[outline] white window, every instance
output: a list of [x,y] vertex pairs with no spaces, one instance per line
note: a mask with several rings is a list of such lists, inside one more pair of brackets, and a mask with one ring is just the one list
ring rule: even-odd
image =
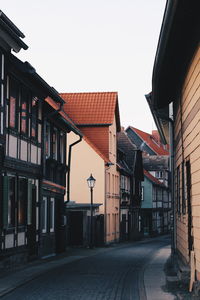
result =
[[2,57],[1,68],[1,79],[4,80],[4,56],[2,53]]
[[55,204],[55,200],[54,198],[50,198],[50,216],[49,214],[50,220],[50,232],[54,232],[54,218],[55,220],[54,212]]
[[43,197],[42,201],[41,214],[41,219],[42,229],[42,233],[46,233],[47,231],[47,197]]
[[144,187],[142,185],[141,190],[141,199],[143,202],[144,198]]

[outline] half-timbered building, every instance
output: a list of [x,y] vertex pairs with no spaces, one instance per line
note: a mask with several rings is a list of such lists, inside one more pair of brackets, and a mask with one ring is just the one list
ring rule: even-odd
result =
[[1,166],[0,183],[0,254],[2,262],[23,262],[38,256],[44,256],[57,253],[64,250],[64,224],[63,209],[65,189],[65,178],[67,170],[66,163],[66,134],[70,131],[78,132],[73,124],[62,110],[63,101],[56,91],[45,82],[28,62],[22,62],[12,54],[11,50],[18,52],[21,48],[28,49],[27,45],[21,40],[24,36],[19,29],[0,11],[0,85],[1,89],[0,98],[0,162]]

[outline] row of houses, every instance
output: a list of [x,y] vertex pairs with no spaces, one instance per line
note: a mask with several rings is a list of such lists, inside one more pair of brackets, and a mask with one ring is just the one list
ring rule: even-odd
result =
[[200,279],[200,203],[199,199],[200,191],[200,183],[199,179],[200,169],[200,129],[199,120],[200,90],[200,50],[199,46],[200,28],[198,10],[199,12],[199,2],[177,1],[168,0],[166,4],[154,65],[152,80],[152,92],[146,96],[148,102],[153,116],[159,130],[160,135],[165,143],[170,143],[170,165],[172,190],[173,210],[174,214],[173,223],[173,245],[172,243],[173,254],[177,257],[179,275],[185,275],[184,270],[188,269],[188,273],[190,280],[190,291],[194,288],[198,294]]
[[[152,153],[148,153],[132,139],[128,129],[121,128],[117,92],[83,93],[59,93],[41,77],[30,63],[19,60],[11,51],[18,52],[22,49],[26,50],[28,46],[23,42],[24,35],[3,12],[0,12],[0,76],[1,80],[0,119],[0,239],[0,251],[1,267],[13,263],[20,263],[39,257],[47,257],[64,251],[68,245],[94,246],[100,246],[122,240],[133,240],[141,238],[144,233],[150,235],[168,232],[169,203],[168,195],[163,196],[168,190],[167,184],[148,169],[143,170],[144,156],[148,157]],[[88,188],[87,181],[91,174],[95,181],[94,189]],[[150,193],[145,183],[144,178],[153,186]],[[150,211],[146,213],[147,206],[151,205]],[[163,151],[163,145],[159,144],[158,148]],[[160,170],[164,172],[162,164]]]

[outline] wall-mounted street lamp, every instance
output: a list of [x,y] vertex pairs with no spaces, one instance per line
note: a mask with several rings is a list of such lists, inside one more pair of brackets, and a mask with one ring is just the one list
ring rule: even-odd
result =
[[95,185],[96,180],[92,175],[92,173],[88,179],[87,178],[88,187],[90,188],[91,196],[90,213],[90,248],[93,248],[93,189]]

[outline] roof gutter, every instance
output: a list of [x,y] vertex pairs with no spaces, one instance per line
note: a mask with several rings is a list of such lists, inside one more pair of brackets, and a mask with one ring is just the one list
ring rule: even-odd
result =
[[67,199],[66,203],[68,203],[70,200],[70,178],[71,162],[71,157],[72,147],[81,142],[82,140],[82,136],[79,136],[79,140],[78,140],[73,143],[69,145],[69,149],[68,162],[68,166],[67,181]]

